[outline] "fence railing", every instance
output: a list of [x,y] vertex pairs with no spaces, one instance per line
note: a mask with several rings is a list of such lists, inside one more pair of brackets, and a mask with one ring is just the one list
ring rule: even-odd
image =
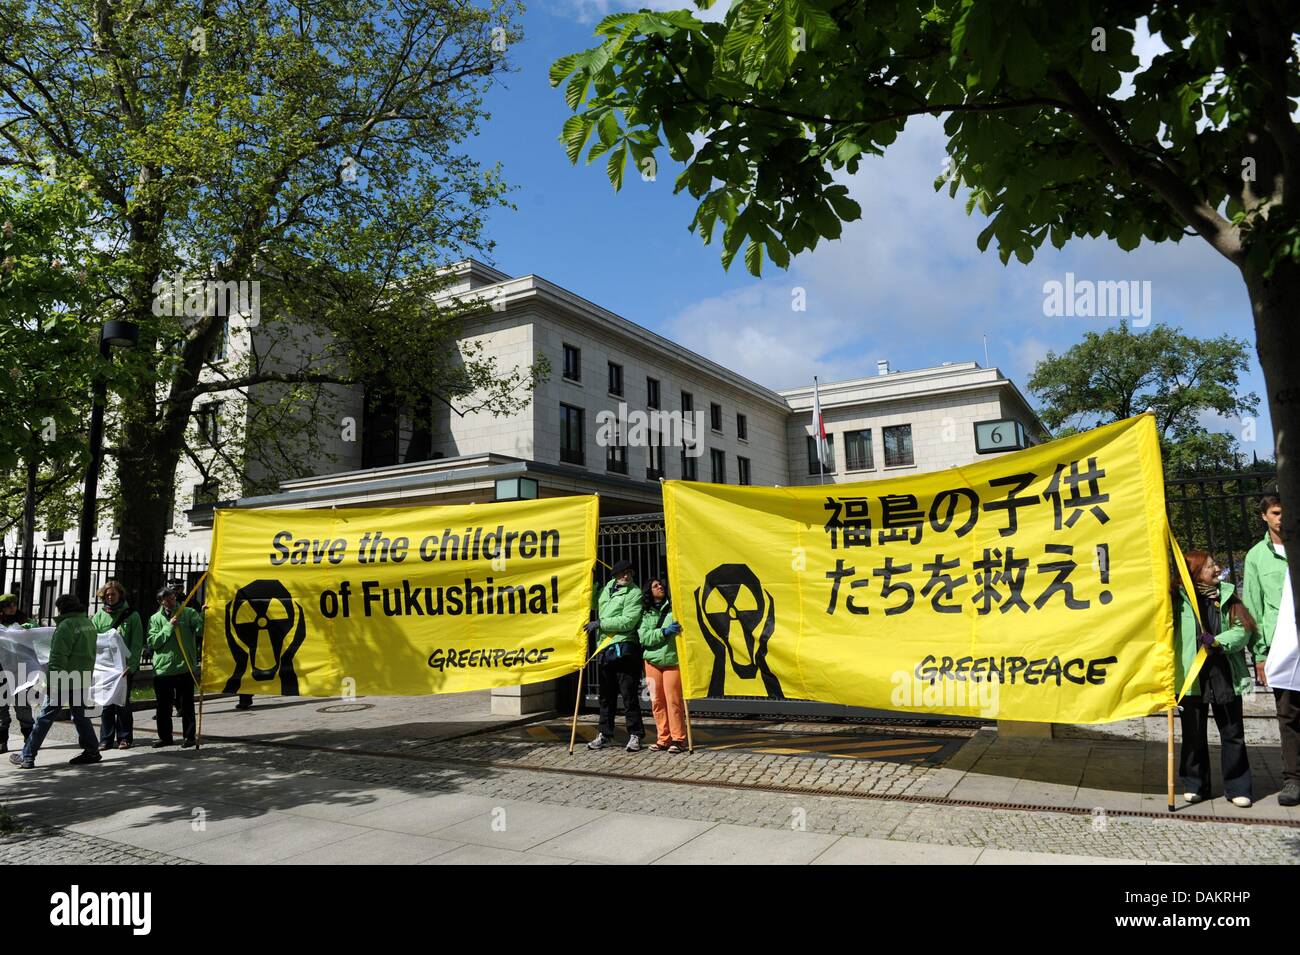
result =
[[1238,472],[1217,475],[1177,477],[1166,480],[1166,505],[1171,528],[1181,547],[1202,549],[1211,553],[1236,584],[1241,585],[1246,552],[1265,535],[1265,526],[1260,518],[1259,501],[1266,492],[1275,492],[1276,475],[1268,472]]
[[[156,608],[155,590],[164,582],[180,582],[190,589],[207,569],[207,554],[168,554],[154,560],[119,559],[115,554],[105,551],[91,551],[91,605],[89,609],[92,614],[101,607],[96,593],[107,579],[121,579],[126,587],[131,604],[147,616]],[[55,601],[60,594],[74,591],[79,561],[77,548],[47,547],[34,553],[31,594],[23,594],[24,563],[21,549],[0,550],[0,592],[19,594],[20,606],[31,608],[32,617],[45,625],[53,621]]]

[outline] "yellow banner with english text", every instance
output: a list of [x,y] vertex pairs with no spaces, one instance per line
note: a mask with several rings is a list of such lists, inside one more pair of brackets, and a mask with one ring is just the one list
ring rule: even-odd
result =
[[202,682],[207,691],[316,696],[436,694],[536,682],[575,672],[585,660],[598,515],[595,495],[459,506],[297,510],[217,510],[206,594]]
[[678,637],[685,697],[797,699],[902,711],[1029,721],[1093,723],[1146,715],[1174,705],[1173,623],[1162,468],[1153,418],[1142,416],[963,467],[872,482],[783,488],[742,487],[673,481],[664,484],[669,577],[683,633]]

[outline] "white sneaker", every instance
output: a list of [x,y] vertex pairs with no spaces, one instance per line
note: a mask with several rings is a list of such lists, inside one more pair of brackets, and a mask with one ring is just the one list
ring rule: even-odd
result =
[[641,746],[640,737],[636,735],[631,735],[626,746],[626,750],[629,752],[637,752],[641,750]]
[[611,739],[603,734],[598,732],[595,738],[588,742],[587,749],[592,750],[600,750],[610,743]]
[[1248,808],[1252,806],[1252,801],[1249,797],[1241,796],[1231,798],[1231,802],[1236,806],[1240,808]]
[[1185,802],[1192,804],[1202,801],[1202,797],[1195,793],[1188,792],[1183,795]]

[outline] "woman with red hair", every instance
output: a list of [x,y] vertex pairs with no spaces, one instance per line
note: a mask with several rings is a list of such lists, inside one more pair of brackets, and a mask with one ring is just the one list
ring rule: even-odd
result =
[[[1210,798],[1210,761],[1207,727],[1211,708],[1219,733],[1225,794],[1237,807],[1248,808],[1254,800],[1251,773],[1245,744],[1242,694],[1253,691],[1254,680],[1246,664],[1244,649],[1257,626],[1230,583],[1220,581],[1221,569],[1213,557],[1205,551],[1192,549],[1184,556],[1195,590],[1191,596],[1179,588],[1175,595],[1175,643],[1176,685],[1181,690],[1199,648],[1204,647],[1208,655],[1196,679],[1182,698],[1180,772],[1186,802],[1195,803]],[[1191,601],[1195,599],[1203,628],[1198,628]]]

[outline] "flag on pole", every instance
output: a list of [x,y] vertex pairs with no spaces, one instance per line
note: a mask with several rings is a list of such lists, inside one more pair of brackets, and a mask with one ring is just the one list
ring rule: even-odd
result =
[[827,465],[828,439],[820,405],[818,381],[815,375],[814,385],[813,429],[817,439],[817,454],[819,463],[823,471]]

